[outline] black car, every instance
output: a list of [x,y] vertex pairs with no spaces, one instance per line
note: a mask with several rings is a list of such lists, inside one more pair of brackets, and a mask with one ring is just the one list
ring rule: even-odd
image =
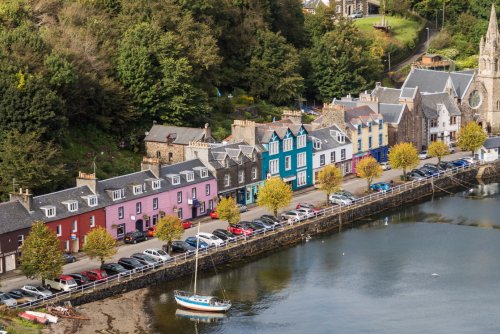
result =
[[186,242],[181,240],[176,240],[171,242],[171,250],[172,252],[181,253],[193,253],[196,251],[196,247],[192,246]]
[[225,241],[230,240],[234,240],[236,239],[235,235],[234,235],[226,230],[222,229],[217,229],[212,232],[213,236],[214,235]]
[[271,223],[265,220],[257,219],[256,219],[251,222],[254,223],[255,223],[259,225],[259,226],[263,226],[266,230],[270,230],[274,229],[274,223]]
[[419,170],[426,174],[428,176],[435,176],[439,175],[440,171],[436,168],[435,168],[428,166],[424,166],[419,169]]
[[255,220],[256,221],[248,222],[246,224],[255,231],[262,230],[262,229],[266,229],[266,227],[262,222]]
[[73,277],[78,286],[81,286],[86,284],[90,282],[87,276],[80,273],[73,273],[68,275],[69,276]]
[[130,270],[139,269],[145,266],[144,265],[136,259],[134,258],[121,258],[120,260],[119,258],[118,264],[122,265],[125,268]]
[[260,218],[260,220],[266,220],[272,222],[274,222],[276,224],[280,224],[280,221],[275,217],[271,215],[262,215]]
[[128,271],[128,270],[121,265],[116,263],[105,263],[101,265],[100,269],[105,271],[108,275],[116,275],[124,273]]
[[443,170],[448,170],[456,168],[454,165],[449,162],[444,161],[440,161],[442,162],[438,163],[439,168],[441,168]]
[[161,265],[162,263],[154,258],[146,254],[142,253],[133,253],[131,257],[138,260],[138,261],[144,265],[157,266]]
[[441,167],[435,164],[429,163],[427,163],[422,166],[430,169],[433,169],[439,172],[441,172],[444,170]]
[[69,253],[65,253],[64,252],[63,257],[65,261],[65,263],[71,263],[76,262],[76,258],[73,254]]
[[129,232],[125,234],[124,241],[126,243],[131,243],[135,244],[138,242],[145,241],[148,239],[147,238],[146,234],[141,231],[136,231],[134,232]]
[[26,302],[35,301],[37,298],[34,296],[23,290],[19,289],[15,289],[7,293],[8,296],[16,300],[16,301],[21,300],[25,300]]

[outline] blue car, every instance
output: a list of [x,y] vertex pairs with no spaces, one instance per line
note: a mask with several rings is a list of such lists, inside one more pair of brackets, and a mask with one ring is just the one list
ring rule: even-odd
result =
[[464,167],[468,166],[469,163],[466,161],[462,160],[458,159],[460,160],[456,160],[449,162],[456,167]]
[[209,246],[207,243],[202,240],[200,240],[198,241],[196,237],[189,237],[184,241],[188,244],[191,245],[191,246],[196,248],[197,242],[199,243],[199,248],[202,249],[208,248]]
[[385,191],[389,190],[391,188],[390,184],[389,184],[385,182],[379,182],[371,185],[370,188],[374,191],[378,192]]

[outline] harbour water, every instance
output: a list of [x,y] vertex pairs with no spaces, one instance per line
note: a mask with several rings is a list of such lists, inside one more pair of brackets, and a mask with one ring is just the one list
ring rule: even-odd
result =
[[500,203],[499,187],[497,182],[402,208],[366,220],[365,224],[342,233],[314,237],[310,241],[258,258],[217,269],[217,273],[203,273],[199,279],[199,291],[229,298],[234,304],[227,314],[208,315],[177,309],[172,293],[174,289],[189,289],[193,279],[188,278],[151,288],[147,298],[157,333],[405,333],[500,333]]

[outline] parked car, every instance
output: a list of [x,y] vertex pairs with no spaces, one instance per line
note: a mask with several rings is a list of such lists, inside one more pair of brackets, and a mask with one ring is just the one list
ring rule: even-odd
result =
[[20,304],[24,303],[31,302],[35,301],[37,298],[31,294],[27,293],[27,292],[20,289],[14,289],[16,290],[12,290],[6,294],[10,295],[8,296],[14,299]]
[[222,229],[217,229],[213,231],[212,234],[218,237],[223,240],[227,241],[231,241],[236,239],[236,237],[231,233],[226,230]]
[[353,13],[349,15],[349,18],[355,19],[358,18],[362,18],[363,16],[363,12],[361,11],[357,11],[353,12]]
[[105,279],[109,276],[108,275],[104,270],[96,269],[91,269],[93,270],[83,271],[82,274],[85,275],[91,282],[93,281],[97,281]]
[[135,253],[130,256],[143,264],[144,265],[156,266],[161,264],[161,262],[154,258],[150,256],[143,253]]
[[176,240],[171,242],[171,248],[172,252],[181,253],[193,253],[196,251],[196,247],[194,247],[184,241],[180,240]]
[[280,221],[275,217],[271,215],[263,215],[258,219],[262,220],[266,220],[270,222],[273,222],[275,224],[280,224]]
[[475,157],[469,156],[465,156],[467,157],[462,157],[460,160],[466,161],[467,163],[472,164],[478,161]]
[[317,207],[310,203],[299,203],[296,205],[296,209],[305,208],[310,209],[315,212],[317,212],[321,211],[321,209]]
[[253,220],[255,221],[247,222],[246,225],[255,231],[258,231],[267,229],[265,224],[258,220]]
[[337,192],[334,194],[338,194],[348,198],[349,199],[353,202],[356,202],[354,201],[358,200],[358,196],[355,195],[350,192],[345,190],[342,190]]
[[471,164],[469,163],[468,162],[464,160],[459,159],[457,160],[451,161],[450,163],[456,167],[465,167]]
[[152,249],[147,249],[143,251],[143,253],[150,256],[159,261],[164,262],[170,261],[172,257],[167,253],[163,250],[158,248],[150,248]]
[[228,229],[227,227],[228,232],[229,232],[235,235],[250,235],[252,232],[253,234],[253,229],[244,224],[241,224],[242,223],[244,223],[244,221],[239,224],[229,224]]
[[383,162],[381,163],[380,163],[382,170],[387,171],[385,170],[390,170],[391,168],[390,164],[387,162]]
[[455,168],[455,166],[449,162],[445,161],[442,161],[438,163],[438,167],[443,170],[450,170]]
[[317,215],[316,212],[309,208],[301,208],[294,210],[303,213],[306,217],[307,218],[311,218],[316,216]]
[[204,241],[193,236],[191,237],[186,238],[185,242],[192,246],[196,249],[198,243],[198,248],[200,249],[204,249],[209,248],[209,245]]
[[406,174],[407,179],[411,181],[423,181],[427,179],[427,176],[423,173],[417,170],[414,170]]
[[42,286],[25,285],[20,289],[36,297],[41,298],[47,298],[52,296],[53,294],[51,291]]
[[264,227],[267,230],[272,230],[274,229],[276,224],[273,224],[275,223],[264,220],[259,219],[255,219],[251,222],[253,223],[257,223],[260,226]]
[[209,215],[211,219],[217,219],[219,218],[218,215],[217,211],[215,209],[209,212],[211,213]]
[[90,282],[89,278],[81,273],[72,273],[67,275],[70,276],[74,279],[78,286],[81,286],[86,284]]
[[248,211],[248,209],[246,205],[240,204],[239,203],[235,205],[238,207],[240,213]]
[[435,164],[427,163],[428,164],[424,164],[423,168],[426,168],[434,172],[435,173],[439,174],[444,171]]
[[296,210],[290,210],[292,211],[288,211],[281,214],[281,219],[283,220],[287,220],[291,219],[296,221],[300,221],[305,219],[307,218],[305,214]]
[[145,265],[137,260],[137,259],[130,257],[123,257],[125,258],[121,258],[118,260],[118,264],[124,267],[125,269],[132,270],[142,269]]
[[373,184],[369,187],[374,191],[379,192],[383,192],[389,190],[391,187],[389,183],[385,182],[378,182]]
[[220,246],[224,244],[224,240],[223,240],[216,236],[210,233],[204,232],[200,232],[195,236],[197,237],[202,241],[203,241],[209,245],[210,246]]
[[329,200],[331,204],[344,205],[351,205],[353,202],[353,200],[343,195],[336,193],[335,194],[331,194],[329,197]]
[[428,152],[425,150],[421,152],[418,156],[420,160],[424,160],[429,158]]
[[438,169],[426,166],[422,166],[424,167],[419,168],[419,170],[426,174],[428,176],[436,176],[440,173]]
[[73,277],[66,275],[60,275],[59,277],[52,279],[47,279],[45,282],[47,288],[59,291],[69,291],[77,288],[77,284]]
[[64,259],[66,264],[69,263],[77,262],[76,261],[77,259],[76,258],[73,254],[69,253],[64,253],[63,256]]
[[184,229],[188,229],[192,227],[193,226],[193,222],[192,221],[188,221],[184,220],[183,222],[182,220],[182,225]]
[[0,292],[0,304],[3,304],[9,307],[12,307],[17,305],[17,301],[6,293]]
[[156,226],[150,226],[152,227],[148,227],[146,232],[149,238],[150,237],[155,237],[157,228]]
[[122,274],[127,272],[129,271],[120,264],[116,263],[105,263],[101,265],[100,269],[105,271],[110,276]]
[[125,234],[124,241],[126,243],[131,243],[136,244],[137,242],[146,241],[147,239],[147,234],[146,234],[141,231],[135,231],[133,232],[129,232]]

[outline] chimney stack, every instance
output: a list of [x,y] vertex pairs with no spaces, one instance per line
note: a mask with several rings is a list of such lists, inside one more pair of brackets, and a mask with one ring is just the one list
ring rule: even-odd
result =
[[205,123],[204,130],[204,141],[207,142],[212,142],[211,129],[209,123]]
[[95,175],[95,173],[88,174],[80,171],[78,176],[76,179],[76,186],[79,187],[84,186],[88,186],[93,193],[93,194],[97,194],[97,181],[98,181]]
[[144,171],[149,170],[153,173],[156,178],[160,178],[160,174],[161,164],[159,159],[155,158],[153,158],[143,157],[143,159],[141,163],[141,171]]
[[27,187],[25,190],[25,192],[23,192],[23,188],[20,188],[18,194],[17,192],[13,192],[9,193],[10,201],[20,200],[18,201],[25,207],[28,212],[32,212],[33,210],[33,193],[32,195]]

